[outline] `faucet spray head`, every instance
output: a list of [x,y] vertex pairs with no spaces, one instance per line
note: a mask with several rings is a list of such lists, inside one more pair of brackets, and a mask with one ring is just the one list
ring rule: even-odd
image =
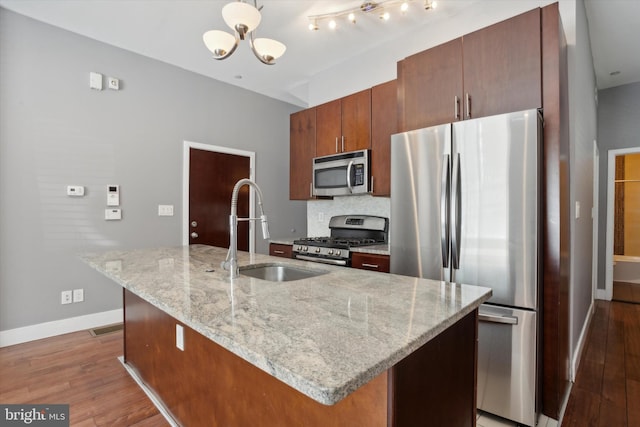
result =
[[261,222],[263,238],[264,239],[266,240],[270,238],[270,236],[267,219],[266,215],[263,214],[259,217],[261,218]]

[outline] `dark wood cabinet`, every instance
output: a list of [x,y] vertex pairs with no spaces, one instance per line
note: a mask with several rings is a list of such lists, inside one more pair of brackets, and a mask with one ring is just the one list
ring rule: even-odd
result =
[[316,155],[316,110],[311,108],[291,114],[290,119],[290,175],[289,179],[291,200],[303,200],[312,199],[312,160]]
[[367,89],[348,96],[322,104],[316,107],[317,120],[316,125],[316,155],[320,156],[363,149],[371,148],[371,90]]
[[375,86],[371,90],[371,160],[372,194],[375,196],[390,196],[390,138],[392,134],[397,133],[397,81],[394,80]]
[[572,220],[570,215],[569,172],[570,149],[569,144],[568,80],[567,47],[560,18],[558,3],[542,7],[543,105],[544,111],[542,188],[540,195],[543,208],[541,224],[542,232],[543,295],[542,338],[543,357],[542,366],[542,412],[552,418],[559,419],[566,396],[570,390],[569,367],[571,362],[569,330],[570,326],[570,242],[570,228]]
[[464,108],[465,118],[483,117],[534,108],[542,107],[541,53],[540,28],[540,9],[535,9],[467,35],[463,36],[464,79]]
[[482,117],[533,108],[542,108],[540,9],[530,11],[406,58],[398,63],[398,111],[400,132],[471,118]]
[[400,131],[412,130],[455,121],[461,119],[461,105],[463,93],[462,46],[462,37],[411,56],[399,62],[397,71],[398,79],[398,126]]
[[390,257],[387,255],[383,255],[363,253],[356,252],[352,254],[351,267],[354,268],[389,273],[390,269]]
[[288,258],[293,258],[292,249],[293,249],[292,245],[283,244],[271,243],[269,247],[269,255],[274,256]]
[[[178,425],[201,426],[296,426],[321,427],[328,426],[405,427],[422,425],[429,419],[429,425],[448,426],[475,426],[476,365],[477,351],[477,310],[470,313],[403,359],[334,405],[322,405],[241,358],[129,291],[124,289],[125,337],[124,357],[127,364],[150,390],[160,406],[166,410]],[[184,351],[176,347],[176,325],[183,328]]]

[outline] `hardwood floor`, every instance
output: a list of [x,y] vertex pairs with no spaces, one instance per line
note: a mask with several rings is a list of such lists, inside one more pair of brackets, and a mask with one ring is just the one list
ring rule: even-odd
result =
[[[166,421],[139,387],[126,372],[117,359],[122,353],[123,331],[93,338],[87,330],[0,349],[0,403],[65,403],[70,405],[71,426],[169,426]],[[640,304],[617,302],[596,301],[594,314],[575,384],[574,383],[561,427],[586,427],[591,426],[640,427]]]
[[0,401],[4,404],[70,404],[70,425],[79,427],[92,426],[165,426],[169,425],[144,393],[126,371],[117,358],[123,354],[123,331],[96,337],[91,336],[88,330],[12,346],[0,348]]
[[640,305],[613,301],[612,302],[596,301],[594,315],[575,383],[573,386],[563,421],[562,427],[612,426],[617,427],[633,427],[640,426]]

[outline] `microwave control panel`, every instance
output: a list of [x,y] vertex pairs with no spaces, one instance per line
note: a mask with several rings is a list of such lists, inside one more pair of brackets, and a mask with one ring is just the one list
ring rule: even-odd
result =
[[357,164],[353,166],[354,179],[353,180],[353,186],[360,186],[365,184],[364,179],[364,173],[365,165],[363,164]]

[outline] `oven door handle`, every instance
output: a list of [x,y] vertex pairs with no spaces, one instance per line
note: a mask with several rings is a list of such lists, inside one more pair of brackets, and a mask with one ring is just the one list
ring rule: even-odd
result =
[[354,162],[352,161],[350,161],[347,167],[347,173],[346,171],[347,177],[347,186],[350,193],[353,193],[353,190],[351,182],[351,172]]
[[324,258],[310,256],[302,255],[295,255],[296,260],[297,259],[316,262],[334,265],[344,266],[348,265],[346,260],[340,260]]

